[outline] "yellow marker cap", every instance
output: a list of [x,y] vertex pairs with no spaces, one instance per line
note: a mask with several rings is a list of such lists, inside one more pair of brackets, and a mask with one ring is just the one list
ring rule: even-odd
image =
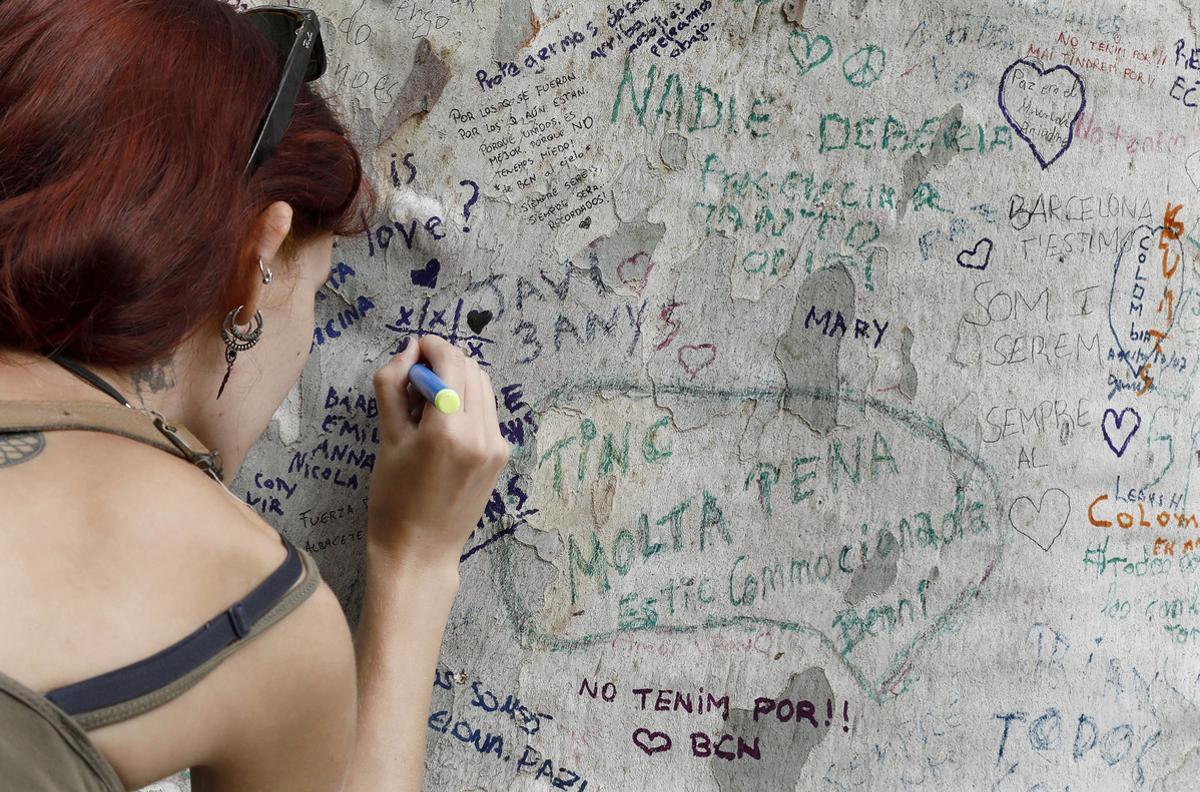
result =
[[461,406],[461,399],[457,392],[449,388],[444,388],[437,393],[434,399],[434,405],[437,409],[446,414],[452,414],[458,412]]

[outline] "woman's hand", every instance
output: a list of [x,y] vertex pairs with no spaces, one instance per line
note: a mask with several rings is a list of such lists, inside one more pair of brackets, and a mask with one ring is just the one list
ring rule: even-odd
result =
[[[370,482],[368,505],[368,548],[377,560],[396,565],[439,566],[456,571],[465,542],[482,514],[498,476],[508,460],[512,449],[499,432],[495,397],[489,376],[478,364],[439,336],[428,335],[410,340],[405,349],[375,373],[373,381],[379,412],[380,444]],[[409,388],[408,371],[419,360],[424,360],[448,386],[458,392],[463,404],[457,413],[446,415]]]

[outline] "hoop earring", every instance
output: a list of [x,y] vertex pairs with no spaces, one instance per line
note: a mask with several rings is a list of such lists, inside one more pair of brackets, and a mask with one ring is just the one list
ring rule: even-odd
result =
[[244,305],[240,305],[225,316],[222,328],[222,336],[226,346],[225,357],[227,364],[227,368],[217,395],[219,399],[230,376],[233,364],[238,352],[248,350],[258,342],[261,336],[263,324],[263,320],[260,310],[256,312],[250,325],[251,329],[244,332],[237,328],[237,316]]
[[268,267],[264,268],[263,258],[259,256],[258,263],[259,268],[262,275],[262,284],[269,284],[273,278],[272,270]]

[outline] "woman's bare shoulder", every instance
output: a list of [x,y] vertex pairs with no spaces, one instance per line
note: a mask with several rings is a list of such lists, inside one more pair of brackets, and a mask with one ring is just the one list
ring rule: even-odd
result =
[[[0,653],[0,669],[41,692],[142,660],[187,635],[252,590],[284,561],[287,552],[278,533],[249,507],[188,463],[138,442],[92,432],[47,432],[44,453],[31,463],[0,471],[0,499],[9,490],[25,493],[15,524],[41,524],[43,529],[26,537],[17,556],[0,562],[0,574],[12,570],[19,581],[17,596],[26,606],[0,615],[0,631],[24,637]],[[263,788],[274,788],[276,776],[290,763],[313,779],[339,779],[353,736],[355,665],[349,629],[334,592],[323,582],[295,610],[225,658],[191,690],[149,712],[88,733],[131,789],[187,766],[195,768],[197,788],[224,789],[218,778],[233,778],[245,788],[255,788],[246,772],[265,772]],[[314,787],[292,784],[289,788],[337,789],[332,783]]]

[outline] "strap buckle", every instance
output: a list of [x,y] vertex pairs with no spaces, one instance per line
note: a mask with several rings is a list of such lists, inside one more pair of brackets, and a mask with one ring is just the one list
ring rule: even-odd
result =
[[237,602],[226,610],[230,622],[233,630],[238,639],[242,639],[251,632],[251,627],[246,618],[241,602]]
[[148,408],[144,408],[154,415],[154,425],[181,453],[187,460],[198,467],[205,473],[219,482],[223,482],[222,475],[222,464],[219,451],[214,449],[206,453],[198,452],[190,446],[176,433],[176,429],[160,413]]

